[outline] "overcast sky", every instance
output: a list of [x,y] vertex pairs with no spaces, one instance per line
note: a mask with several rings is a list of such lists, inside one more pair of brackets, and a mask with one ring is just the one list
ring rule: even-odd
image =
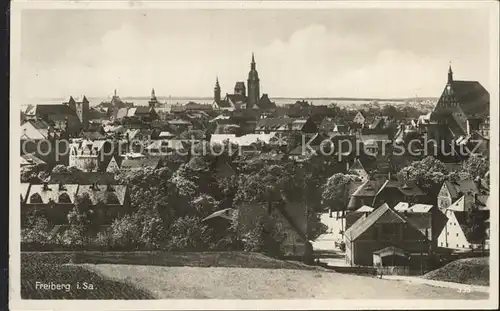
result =
[[231,93],[236,81],[246,81],[250,65],[251,53],[254,52],[261,81],[261,91],[275,97],[386,97],[439,96],[446,80],[448,65],[451,60],[456,79],[479,81],[489,89],[489,16],[487,11],[457,10],[374,9],[370,10],[334,9],[328,10],[124,10],[97,11],[93,10],[24,10],[22,17],[22,71],[23,92],[28,97],[66,97],[70,95],[109,96],[116,87],[121,96],[148,96],[153,86],[158,96],[212,96],[216,75],[224,93]]

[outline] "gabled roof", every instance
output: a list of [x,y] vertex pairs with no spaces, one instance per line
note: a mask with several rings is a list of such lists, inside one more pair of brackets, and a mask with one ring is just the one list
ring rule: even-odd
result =
[[227,94],[226,97],[226,99],[232,106],[246,103],[247,101],[247,97],[240,94]]
[[353,196],[363,196],[374,197],[385,183],[385,181],[380,179],[376,179],[378,180],[368,180],[366,181],[360,186],[357,189],[352,195]]
[[29,193],[30,188],[31,184],[29,183],[21,183],[20,186],[19,191],[20,189],[20,194],[21,202],[25,202]]
[[21,139],[31,139],[36,140],[47,139],[49,131],[51,127],[48,123],[42,120],[38,119],[28,120],[21,125]]
[[173,119],[175,120],[171,120],[167,121],[168,124],[173,125],[192,125],[192,123],[191,122],[180,119]]
[[47,163],[32,154],[25,154],[21,156],[24,164],[25,162],[25,165],[46,165]]
[[468,211],[469,206],[467,206],[465,198],[465,196],[462,196],[456,201],[454,203],[447,207],[447,210],[449,210],[457,212],[464,212]]
[[359,160],[358,158],[355,158],[352,165],[349,169],[349,171],[358,170],[364,170],[366,172],[365,168],[363,166]]
[[393,246],[390,246],[373,252],[373,254],[381,255],[379,256],[381,257],[392,256],[394,255],[402,257],[406,257],[409,258],[410,254],[408,251],[398,248],[397,248]]
[[94,132],[83,132],[81,133],[81,137],[88,140],[101,140],[105,138],[105,136],[98,132],[92,131]]
[[283,127],[283,126],[287,126],[291,124],[298,119],[292,118],[264,118],[259,120],[256,126],[256,130],[277,130]]
[[[135,108],[132,109],[135,109],[133,113],[134,116],[145,115],[147,115],[151,113],[154,113],[154,109],[150,107],[144,106],[139,106]],[[130,115],[130,110],[129,113]]]
[[114,174],[110,173],[100,172],[91,172],[75,171],[77,172],[65,173],[51,173],[49,181],[50,184],[57,184],[61,183],[65,184],[74,183],[82,185],[95,183],[102,184],[114,184],[115,182]]
[[226,95],[226,99],[221,100],[217,101],[214,101],[214,103],[216,103],[218,107],[223,108],[228,108],[232,107],[231,103],[227,100],[226,101],[227,97]]
[[132,108],[119,108],[116,113],[116,117],[117,119],[121,119],[128,116],[128,113],[129,109],[134,109]]
[[409,209],[409,203],[405,202],[399,202],[394,208],[397,212],[401,212],[408,211]]
[[414,204],[410,209],[411,212],[414,213],[427,213],[432,209],[433,205],[423,204]]
[[379,192],[383,189],[390,188],[397,188],[403,195],[408,196],[424,196],[426,195],[417,185],[412,182],[404,182],[396,180],[387,180],[381,188]]
[[261,109],[267,109],[276,108],[276,104],[269,99],[268,94],[262,94],[262,95],[258,102],[257,101],[257,106]]
[[355,211],[355,213],[369,213],[373,211],[374,209],[372,207],[365,205],[363,205],[363,206]]
[[230,220],[232,220],[234,216],[234,213],[238,211],[232,208],[225,208],[227,209],[220,210],[213,213],[207,217],[202,220],[202,222],[213,218],[218,217]]
[[210,144],[223,144],[227,139],[231,143],[241,146],[249,146],[256,143],[260,141],[266,144],[269,144],[271,139],[274,137],[274,134],[249,134],[241,136],[237,136],[234,134],[211,134]]
[[175,134],[173,134],[167,131],[163,131],[159,133],[159,137],[162,138],[168,138],[175,137]]
[[476,184],[473,180],[469,179],[465,180],[450,181],[448,180],[444,182],[450,194],[453,199],[456,199],[462,195],[466,194],[469,192],[473,193],[477,193],[478,189]]
[[110,142],[106,140],[81,140],[83,141],[76,142],[72,142],[69,149],[71,153],[75,152],[75,155],[98,155],[99,153],[106,144],[106,143],[110,144]]
[[393,223],[407,223],[407,220],[399,215],[399,214],[392,209],[385,203],[379,207],[372,212],[366,217],[360,218],[350,227],[345,231],[345,236],[351,241],[355,240],[379,220],[385,213],[391,214],[392,217],[388,218],[387,221]]

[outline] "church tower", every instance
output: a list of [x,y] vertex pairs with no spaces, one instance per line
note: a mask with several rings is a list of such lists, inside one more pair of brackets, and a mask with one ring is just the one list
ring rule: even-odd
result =
[[453,82],[453,72],[451,67],[451,63],[450,62],[448,73],[448,78],[447,82],[448,84],[452,84]]
[[154,87],[151,92],[151,96],[149,101],[148,104],[149,102],[149,107],[152,108],[153,108],[157,107],[158,103],[158,102],[157,98],[155,94]]
[[247,109],[251,109],[256,106],[258,102],[260,97],[260,83],[257,70],[256,69],[256,65],[254,57],[254,54],[252,53],[251,69],[248,76],[247,86],[248,90],[248,96]]
[[218,103],[221,101],[221,89],[219,84],[218,77],[216,77],[216,83],[214,89],[214,100],[217,104]]

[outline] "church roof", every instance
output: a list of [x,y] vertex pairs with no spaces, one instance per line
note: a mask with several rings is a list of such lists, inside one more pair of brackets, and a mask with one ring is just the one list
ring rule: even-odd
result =
[[267,109],[276,108],[276,104],[269,99],[268,94],[262,94],[262,96],[261,97],[257,103],[258,108],[263,109]]
[[234,106],[236,104],[242,104],[246,103],[247,99],[246,96],[244,96],[240,94],[227,94],[226,97],[227,101],[232,105]]
[[478,117],[483,117],[489,115],[489,108],[490,96],[488,91],[477,81],[453,81],[452,85],[455,97],[465,114],[469,117],[473,116]]

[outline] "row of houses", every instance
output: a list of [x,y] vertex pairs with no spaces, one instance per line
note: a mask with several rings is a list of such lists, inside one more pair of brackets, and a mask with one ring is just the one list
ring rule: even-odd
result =
[[[412,196],[405,198],[403,194],[398,195],[394,192],[384,194],[384,186],[379,186],[379,191],[375,190],[365,194],[366,202],[360,202],[361,207],[350,205],[350,210],[346,216],[346,229],[344,235],[346,263],[352,266],[371,266],[381,264],[381,260],[386,260],[385,265],[411,267],[417,260],[417,265],[428,260],[432,255],[441,253],[485,251],[489,250],[489,213],[491,205],[489,194],[489,188],[483,180],[464,180],[457,182],[445,181],[437,198],[433,204],[423,196],[419,198]],[[361,191],[374,182],[366,182],[354,191],[353,197],[359,196],[359,190]],[[390,262],[397,256],[397,265]],[[377,199],[383,196],[389,200]],[[413,197],[414,201],[404,200]],[[403,273],[411,273],[403,269]]]
[[85,203],[95,216],[94,221],[99,223],[93,224],[108,224],[118,217],[130,212],[130,194],[127,186],[113,183],[102,184],[96,183],[65,183],[61,182],[54,184],[45,181],[43,184],[22,183],[20,189],[20,199],[22,219],[27,219],[27,215],[42,215],[53,225],[62,225],[68,222],[67,215],[74,207],[79,199],[84,198],[88,200]]

